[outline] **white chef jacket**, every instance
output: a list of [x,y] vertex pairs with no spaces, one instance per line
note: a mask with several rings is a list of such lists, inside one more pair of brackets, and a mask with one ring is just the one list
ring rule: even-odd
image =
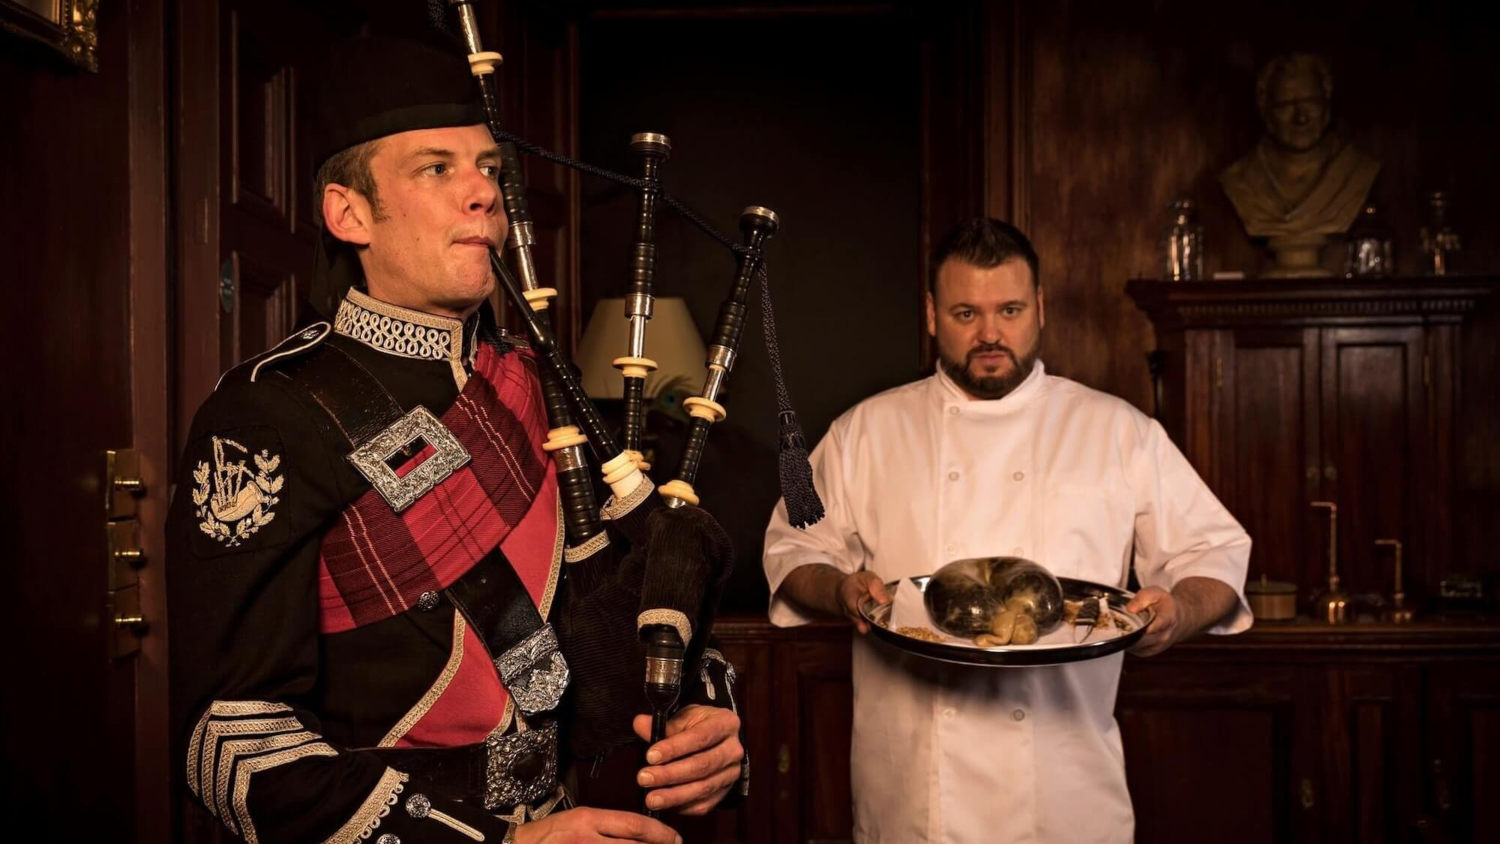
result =
[[[1210,632],[1235,634],[1253,621],[1242,592],[1251,544],[1248,535],[1205,485],[1159,425],[1123,400],[1046,373],[1041,362],[1014,392],[998,400],[972,401],[943,373],[872,396],[837,419],[812,454],[812,468],[828,517],[805,531],[790,527],[781,501],[768,527],[764,563],[772,593],[770,619],[780,627],[813,620],[776,593],[787,574],[803,564],[828,563],[845,572],[869,569],[886,581],[930,573],[949,560],[1007,554],[1035,560],[1054,573],[1124,587],[1133,558],[1140,583],[1169,589],[1185,576],[1215,577],[1236,589],[1240,607]],[[988,669],[953,666],[907,655],[869,636],[856,637],[853,666],[854,710],[852,764],[855,840],[861,844],[1020,844],[1024,842],[1130,842],[1133,818],[1114,707],[1123,654],[1055,667]]]

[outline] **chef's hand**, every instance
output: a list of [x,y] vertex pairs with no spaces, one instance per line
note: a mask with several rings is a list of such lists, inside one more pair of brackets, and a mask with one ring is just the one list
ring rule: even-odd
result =
[[1154,586],[1141,589],[1127,606],[1127,611],[1138,612],[1150,608],[1154,615],[1142,638],[1130,651],[1141,656],[1154,656],[1179,642],[1190,638],[1207,629],[1232,613],[1239,604],[1238,592],[1226,583],[1215,578],[1192,576],[1179,581],[1170,592]]
[[[685,706],[668,721],[665,739],[648,748],[646,759],[651,764],[638,772],[638,785],[648,788],[647,805],[651,810],[676,809],[683,815],[703,815],[715,807],[738,780],[745,751],[739,740],[740,719],[733,710],[695,704]],[[638,715],[632,724],[636,732],[645,740],[650,741],[651,719],[650,715]]]
[[542,819],[523,824],[516,828],[515,844],[606,844],[623,841],[645,844],[682,844],[682,839],[673,830],[656,820],[635,813],[581,807],[551,814]]
[[1130,612],[1139,613],[1148,608],[1152,611],[1153,617],[1141,639],[1131,648],[1129,652],[1142,656],[1153,656],[1165,650],[1175,642],[1178,625],[1177,605],[1171,593],[1158,587],[1145,587],[1138,592],[1125,608]]
[[776,594],[806,611],[817,614],[847,618],[853,621],[859,633],[868,633],[869,627],[859,612],[859,605],[869,596],[882,606],[891,602],[883,582],[877,574],[863,570],[848,574],[830,564],[812,563],[799,566],[787,574]]
[[890,603],[890,598],[880,577],[873,572],[862,570],[845,576],[838,585],[837,599],[843,614],[853,621],[858,632],[862,634],[868,633],[869,625],[860,613],[859,607],[867,597],[871,597],[879,604],[884,605]]

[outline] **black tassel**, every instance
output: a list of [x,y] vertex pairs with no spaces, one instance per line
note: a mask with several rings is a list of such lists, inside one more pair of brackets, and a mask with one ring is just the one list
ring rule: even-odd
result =
[[789,523],[800,529],[804,529],[822,520],[825,515],[824,507],[816,491],[806,443],[794,410],[782,375],[776,329],[769,290],[768,276],[763,260],[758,270],[762,291],[763,330],[776,388],[779,414],[779,477]]
[[822,520],[825,514],[823,505],[816,491],[804,437],[794,411],[786,410],[779,413],[779,476],[790,524],[803,529]]

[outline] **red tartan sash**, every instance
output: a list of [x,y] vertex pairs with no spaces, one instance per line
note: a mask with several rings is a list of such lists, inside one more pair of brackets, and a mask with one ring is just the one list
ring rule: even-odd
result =
[[[470,379],[441,421],[467,450],[472,459],[398,515],[373,488],[346,508],[322,541],[319,564],[320,630],[335,634],[389,618],[412,609],[423,592],[445,589],[497,546],[502,550],[545,617],[562,545],[554,463],[541,448],[548,430],[533,358],[527,353],[500,354],[482,344]],[[433,453],[430,445],[396,471],[403,476]]]

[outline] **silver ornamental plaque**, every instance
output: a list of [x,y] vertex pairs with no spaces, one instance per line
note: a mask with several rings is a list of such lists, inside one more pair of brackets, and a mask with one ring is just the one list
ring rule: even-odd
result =
[[529,715],[550,710],[557,706],[570,681],[570,671],[567,663],[559,649],[558,640],[549,622],[494,660],[503,682],[511,696],[523,713]]
[[533,803],[553,793],[557,785],[558,745],[558,728],[555,721],[541,728],[499,736],[492,736],[486,740],[486,777],[484,801],[485,809],[492,811]]
[[[395,513],[400,513],[469,461],[470,454],[447,427],[425,407],[417,406],[400,419],[348,455],[348,459],[382,496]],[[397,452],[409,446],[420,438],[435,450],[434,454],[404,476],[398,476],[388,462]]]

